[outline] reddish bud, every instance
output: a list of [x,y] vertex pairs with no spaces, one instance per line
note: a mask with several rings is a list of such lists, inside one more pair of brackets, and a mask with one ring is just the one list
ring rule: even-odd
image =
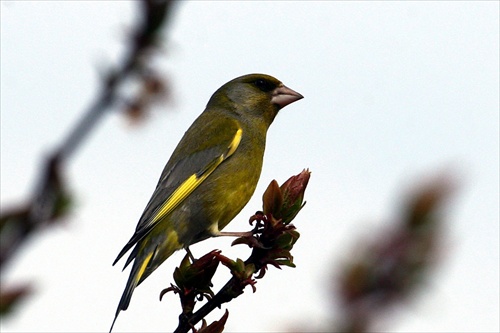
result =
[[302,208],[305,203],[303,200],[306,187],[307,187],[311,172],[307,169],[304,169],[301,173],[288,179],[280,188],[283,197],[283,201],[281,209],[281,216],[283,224],[287,224],[291,222]]

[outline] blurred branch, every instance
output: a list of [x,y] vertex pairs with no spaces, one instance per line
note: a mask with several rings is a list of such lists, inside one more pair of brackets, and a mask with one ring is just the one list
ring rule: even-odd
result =
[[141,20],[132,36],[129,50],[121,66],[111,71],[104,80],[102,89],[100,94],[68,137],[54,155],[58,158],[65,159],[76,150],[104,114],[108,110],[119,100],[118,92],[120,87],[131,75],[136,74],[142,76],[148,73],[146,65],[150,60],[150,56],[158,45],[158,37],[171,9],[173,1],[144,0],[140,2],[142,9],[142,13]]
[[[148,107],[147,102],[163,91],[164,86],[161,80],[148,66],[153,51],[158,48],[160,32],[166,23],[168,14],[172,11],[174,1],[160,0],[141,0],[141,13],[140,20],[133,32],[129,47],[122,63],[114,69],[110,70],[108,75],[104,77],[101,89],[97,96],[83,116],[59,147],[47,157],[41,168],[36,185],[27,204],[21,207],[3,211],[0,217],[0,269],[12,258],[17,250],[33,233],[50,224],[59,218],[65,216],[69,210],[72,201],[62,176],[64,167],[69,159],[78,149],[103,117],[120,99],[119,90],[127,80],[133,77],[140,80],[145,88],[134,100],[134,109]],[[2,307],[7,306],[7,300],[3,290],[0,301]],[[14,304],[18,298],[9,297],[9,304]],[[16,293],[20,296],[27,293]]]
[[22,300],[24,296],[30,293],[32,289],[30,285],[26,284],[21,284],[23,285],[12,286],[8,288],[3,288],[0,294],[0,315],[6,315],[14,309],[18,302]]
[[334,299],[340,298],[340,322],[330,331],[343,332],[367,332],[372,331],[383,316],[415,295],[426,279],[436,260],[442,241],[442,232],[443,220],[440,214],[445,203],[454,189],[454,184],[446,177],[439,177],[423,185],[411,195],[404,206],[400,217],[396,222],[370,242],[363,241],[356,243],[358,248],[355,253],[341,269],[339,279],[335,281],[340,295],[333,295]]

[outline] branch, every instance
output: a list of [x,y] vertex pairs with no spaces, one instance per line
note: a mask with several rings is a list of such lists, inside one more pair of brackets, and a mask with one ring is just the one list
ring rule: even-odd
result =
[[[103,117],[120,99],[118,91],[127,79],[136,75],[148,89],[143,90],[141,94],[150,93],[146,97],[150,99],[162,89],[151,89],[152,83],[156,83],[156,88],[161,85],[161,80],[151,75],[152,71],[147,68],[152,52],[157,46],[158,37],[167,20],[167,15],[171,12],[174,2],[166,0],[144,0],[140,2],[142,13],[141,19],[134,31],[128,51],[121,65],[110,71],[109,75],[103,79],[102,89],[83,116],[66,138],[46,159],[43,163],[35,186],[27,205],[2,212],[0,219],[0,269],[12,258],[18,249],[33,233],[50,224],[68,213],[71,203],[71,198],[63,181],[62,172],[68,160],[78,149]],[[2,290],[0,298],[3,307],[8,291]],[[135,100],[142,102],[141,106],[145,106],[145,96],[140,96]],[[13,304],[15,300],[8,303]]]
[[367,332],[372,331],[383,315],[390,314],[390,310],[401,306],[419,290],[433,265],[443,242],[443,235],[442,231],[443,221],[441,214],[444,204],[449,198],[455,187],[450,178],[441,176],[429,182],[413,193],[403,208],[402,215],[395,224],[391,225],[374,239],[370,241],[357,241],[356,246],[356,252],[360,254],[351,258],[341,267],[341,271],[335,282],[338,287],[339,295],[333,295],[334,299],[338,297],[341,303],[338,327],[333,328],[329,331],[342,332]]
[[[243,233],[232,244],[246,244],[253,250],[246,262],[239,259],[235,261],[223,256],[220,251],[214,250],[191,263],[188,253],[174,273],[175,284],[161,292],[160,300],[166,292],[172,291],[180,296],[182,312],[179,318],[179,324],[174,333],[185,333],[191,329],[195,330],[194,326],[216,308],[243,294],[245,287],[249,285],[256,291],[254,276],[258,279],[263,278],[269,265],[279,268],[283,266],[296,267],[293,263],[293,257],[290,252],[300,235],[290,223],[304,205],[303,198],[311,174],[307,169],[298,175],[292,177],[280,187],[276,181],[272,181],[263,196],[264,212],[258,212],[250,218],[250,223],[255,225],[251,232]],[[212,291],[211,279],[220,263],[229,268],[233,276],[215,295]],[[221,332],[224,324],[219,324],[203,328],[203,332]],[[206,298],[208,301],[199,310],[193,313],[196,303]],[[219,322],[225,322],[227,315]]]

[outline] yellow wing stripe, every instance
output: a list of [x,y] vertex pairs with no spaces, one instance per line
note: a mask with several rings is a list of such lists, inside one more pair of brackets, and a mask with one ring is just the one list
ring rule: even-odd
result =
[[236,133],[231,143],[228,148],[229,148],[228,152],[227,152],[225,157],[224,155],[224,159],[230,156],[235,152],[241,141],[242,135],[242,130],[243,129],[239,128]]
[[154,251],[153,251],[146,257],[141,266],[135,278],[136,283],[138,283],[143,275],[154,253]]
[[180,185],[163,204],[156,213],[151,222],[151,224],[155,224],[163,217],[170,213],[190,194],[220,165],[223,161],[234,153],[240,144],[242,136],[242,129],[239,128],[228,147],[228,151],[217,158],[208,165],[203,171],[200,176],[193,174]]

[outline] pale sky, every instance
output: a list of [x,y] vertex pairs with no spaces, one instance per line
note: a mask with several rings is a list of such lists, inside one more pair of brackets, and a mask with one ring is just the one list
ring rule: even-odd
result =
[[[110,265],[132,234],[167,159],[189,124],[200,114],[212,93],[224,83],[243,74],[258,72],[273,75],[306,97],[282,110],[269,130],[263,173],[253,199],[225,231],[246,231],[248,217],[261,207],[261,195],[272,178],[281,183],[307,166],[313,173],[306,195],[307,205],[294,222],[301,236],[292,252],[297,268],[270,269],[253,295],[250,290],[208,318],[215,321],[229,308],[227,332],[282,331],[296,324],[322,322],[331,312],[328,281],[332,273],[364,237],[381,231],[396,214],[401,195],[419,181],[442,170],[454,170],[461,187],[447,211],[447,231],[438,269],[420,296],[385,323],[384,330],[399,332],[499,332],[499,1],[384,2],[281,2],[195,2],[181,3],[165,33],[165,52],[157,57],[158,65],[168,78],[174,96],[171,101],[157,108],[141,127],[130,127],[122,116],[114,114],[104,120],[69,165],[66,177],[76,201],[73,214],[63,223],[30,240],[2,277],[2,283],[31,282],[35,290],[16,314],[1,322],[0,331],[100,332],[108,330],[129,273]],[[26,199],[44,155],[65,137],[97,92],[100,73],[121,59],[127,34],[133,25],[137,6],[134,2],[32,1],[1,1],[1,209]],[[158,293],[172,282],[172,272],[184,254],[179,251],[136,289],[129,309],[119,315],[114,331],[173,331],[180,307],[176,296],[169,294],[159,303]],[[246,258],[249,252],[242,246],[230,248],[231,239],[212,239],[190,248],[197,255],[219,247],[227,256]],[[223,269],[213,282],[219,286],[229,277]]]

